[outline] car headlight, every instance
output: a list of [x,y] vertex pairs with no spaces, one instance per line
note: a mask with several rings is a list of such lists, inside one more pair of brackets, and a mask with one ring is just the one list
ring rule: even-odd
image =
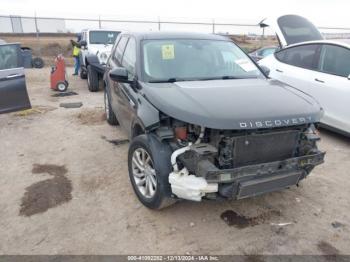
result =
[[101,52],[99,56],[100,57],[100,61],[103,65],[104,64],[106,63],[108,58],[108,54],[104,52]]

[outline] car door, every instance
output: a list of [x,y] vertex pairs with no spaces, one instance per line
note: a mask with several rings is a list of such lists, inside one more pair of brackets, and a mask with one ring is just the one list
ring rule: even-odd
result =
[[350,49],[345,47],[334,44],[323,44],[321,49],[319,62],[318,65],[318,72],[315,73],[314,81],[317,83],[311,92],[317,98],[324,108],[325,112],[322,122],[330,126],[350,133],[350,81],[349,77],[350,73]]
[[269,67],[270,71],[270,77],[277,79],[301,90],[308,93],[312,90],[312,86],[319,84],[314,81],[317,68],[319,55],[320,45],[316,44],[304,44],[292,47],[281,50],[276,53],[268,60],[269,56],[261,61],[261,64]]
[[22,66],[22,61],[20,48],[20,44],[1,44],[0,47],[0,113],[14,112],[15,111],[32,108],[31,107],[26,87],[24,68]]
[[[131,87],[131,84],[127,83],[120,83],[122,101],[121,103],[122,107],[121,109],[124,116],[125,121],[124,125],[127,130],[131,130],[131,126],[133,117],[136,113],[137,107],[137,93],[134,88]],[[126,68],[128,73],[128,79],[131,81],[135,79],[136,75],[136,42],[134,38],[130,37],[127,44],[123,55],[122,62],[122,67]]]
[[285,15],[275,18],[265,19],[259,23],[261,27],[271,27],[275,31],[281,48],[285,47],[292,44],[310,41],[322,40],[323,38],[322,34],[318,30],[310,21],[303,17],[296,15]]
[[[109,79],[109,85],[111,93],[112,107],[116,115],[118,120],[123,127],[125,128],[126,118],[124,107],[125,102],[125,98],[124,94],[122,90],[122,83],[116,82]],[[116,46],[114,53],[110,60],[110,65],[111,70],[117,67],[121,67],[122,65],[122,60],[126,45],[128,40],[128,36],[124,35],[120,38],[120,39]]]

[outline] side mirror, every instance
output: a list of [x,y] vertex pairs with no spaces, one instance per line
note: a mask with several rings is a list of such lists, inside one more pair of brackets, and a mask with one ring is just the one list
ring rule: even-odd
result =
[[128,73],[126,69],[122,67],[118,67],[110,71],[109,75],[112,80],[116,82],[128,83],[132,83],[134,81],[130,81],[128,78]]
[[86,49],[87,43],[85,40],[81,40],[80,43],[81,47],[85,47]]
[[264,73],[265,73],[268,77],[270,73],[270,69],[268,67],[261,65],[260,67]]

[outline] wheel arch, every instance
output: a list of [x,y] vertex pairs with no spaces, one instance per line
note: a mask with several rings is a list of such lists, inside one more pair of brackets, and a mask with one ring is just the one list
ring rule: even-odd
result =
[[144,126],[139,120],[135,120],[132,124],[131,132],[130,135],[131,139],[132,139],[140,135],[145,134],[146,134],[146,131]]

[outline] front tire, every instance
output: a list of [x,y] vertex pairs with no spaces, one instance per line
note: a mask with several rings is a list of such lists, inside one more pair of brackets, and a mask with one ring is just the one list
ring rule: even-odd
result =
[[92,65],[88,65],[87,68],[87,76],[88,88],[90,92],[97,92],[99,89],[99,84],[98,73],[90,66]]
[[105,87],[104,92],[104,100],[105,110],[106,118],[107,122],[111,125],[118,125],[118,121],[115,114],[112,109],[109,95],[107,89],[107,87]]
[[171,152],[166,144],[161,142],[151,135],[147,135],[143,134],[133,139],[129,147],[128,160],[129,175],[132,186],[140,202],[145,206],[152,209],[161,209],[173,204],[177,201],[171,197],[171,191],[168,179],[171,169],[170,158]]

